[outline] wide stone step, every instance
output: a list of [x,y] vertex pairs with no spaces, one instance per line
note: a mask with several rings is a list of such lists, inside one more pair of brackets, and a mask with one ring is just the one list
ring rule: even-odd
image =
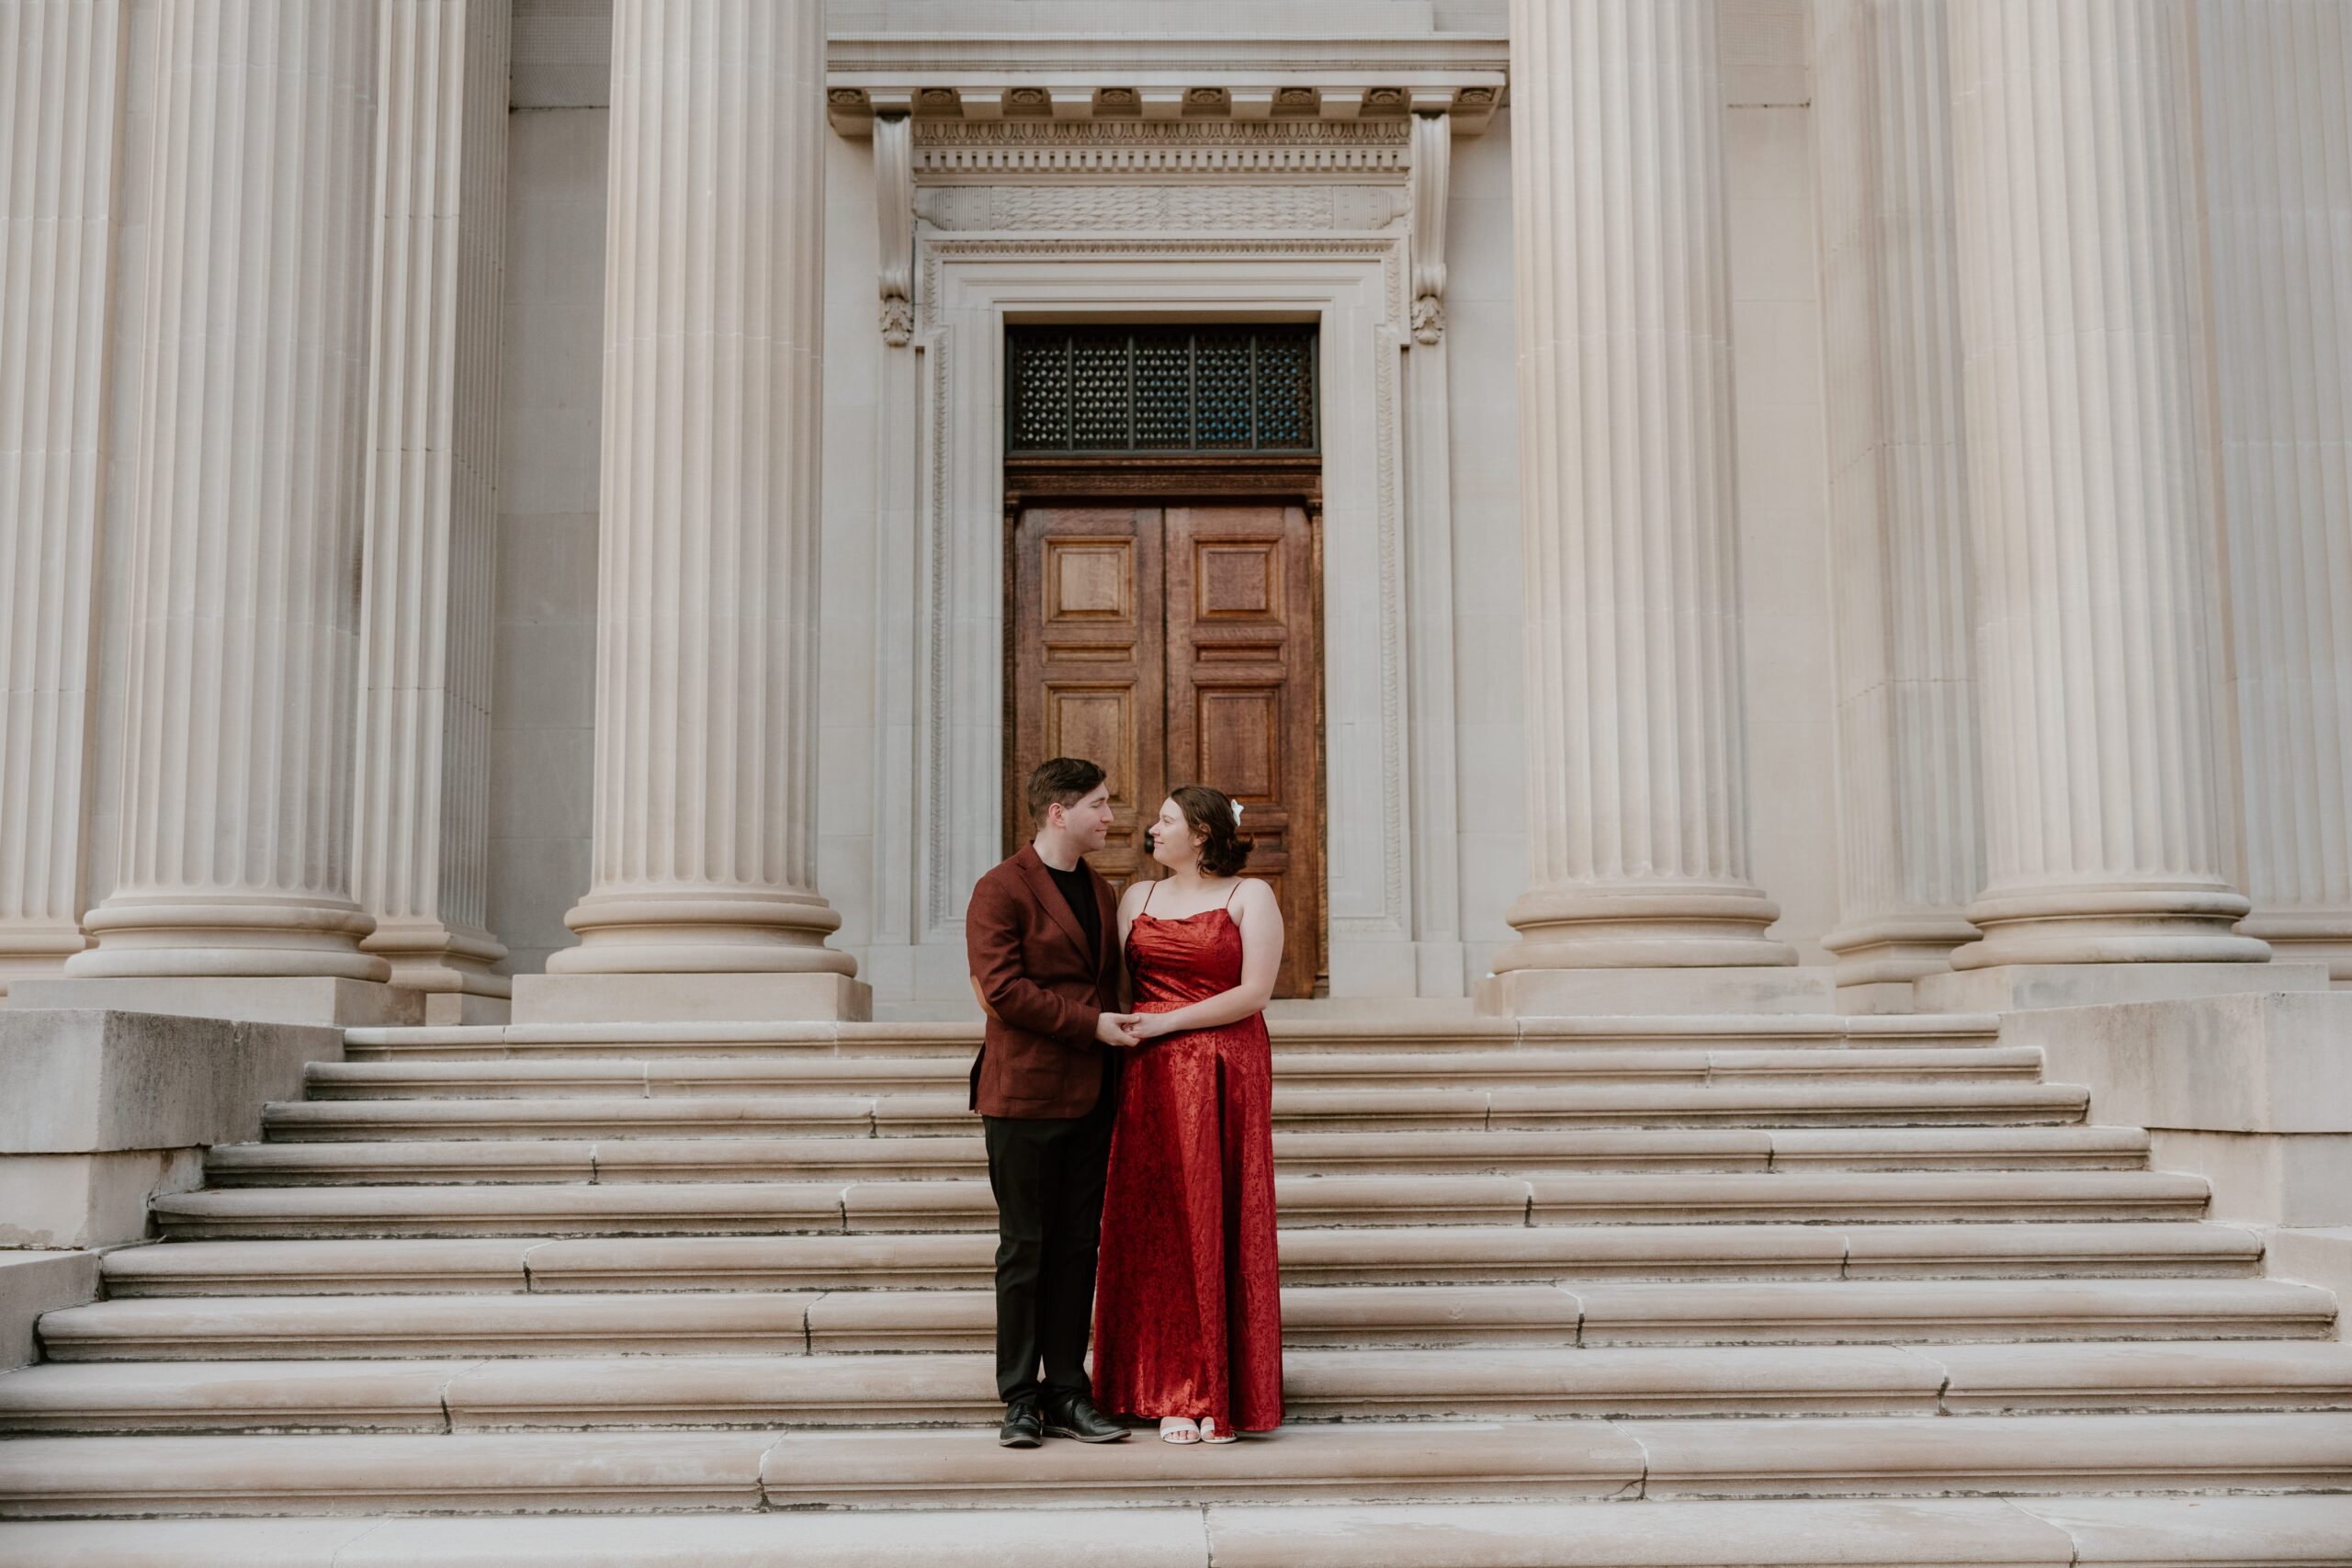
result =
[[[1298,1283],[1484,1282],[1532,1278],[1849,1278],[2243,1276],[2259,1271],[2263,1244],[2254,1231],[2206,1222],[1824,1225],[1717,1224],[1577,1227],[1466,1226],[1283,1230],[1278,1243],[1284,1278]],[[176,1242],[112,1251],[103,1263],[109,1297],[515,1292],[984,1287],[989,1279],[994,1236],[965,1235],[657,1236],[598,1239],[471,1238]]]
[[[1843,1050],[1739,1047],[1717,1049],[1522,1048],[1364,1053],[1277,1050],[1273,1065],[1278,1088],[1500,1087],[1568,1083],[1699,1083],[1742,1079],[2035,1078],[2044,1060],[2039,1048],[1976,1045],[1955,1047],[1860,1046]],[[356,1061],[313,1064],[306,1073],[306,1098],[322,1100],[518,1098],[693,1094],[820,1095],[957,1090],[967,1085],[970,1062],[963,1057],[814,1055],[798,1057],[566,1058],[477,1061]]]
[[1420,1498],[1522,1500],[1568,1496],[1932,1495],[1993,1492],[2340,1491],[2352,1484],[2352,1425],[2339,1414],[2197,1414],[1831,1417],[1776,1422],[1765,1442],[1750,1418],[1305,1424],[1228,1448],[1180,1448],[1150,1440],[1004,1450],[989,1429],[337,1435],[28,1438],[0,1445],[0,1517],[62,1517],[129,1513],[157,1515],[886,1507]]
[[2310,1568],[2344,1562],[2341,1542],[2352,1537],[2352,1496],[2289,1494],[2208,1497],[2034,1495],[2003,1498],[1598,1501],[1539,1503],[1320,1503],[1014,1509],[438,1517],[402,1517],[31,1521],[0,1524],[0,1559],[18,1568],[605,1568],[657,1563],[708,1568],[775,1568],[776,1563],[853,1563],[870,1568],[1461,1568],[1466,1563],[1623,1568],[1820,1568],[1830,1557],[1844,1565],[1969,1564],[1978,1568]]
[[[1879,1047],[1968,1048],[1997,1045],[1998,1015],[1703,1014],[1510,1020],[1372,1011],[1344,1017],[1324,1004],[1295,1013],[1278,1005],[1269,1012],[1269,1032],[1277,1053],[1355,1052],[1439,1052],[1531,1048],[1702,1050],[1748,1047],[1830,1050]],[[961,1056],[967,1062],[981,1040],[978,1023],[724,1023],[671,1022],[355,1028],[345,1032],[351,1060],[438,1061],[620,1057],[650,1060],[719,1055],[805,1059],[824,1056]]]
[[[1925,1079],[1906,1082],[1725,1080],[1718,1083],[1336,1089],[1277,1088],[1272,1100],[1275,1127],[1338,1131],[1522,1130],[1607,1125],[1795,1127],[1842,1124],[2038,1124],[2081,1122],[2087,1105],[2087,1092],[2077,1087],[2005,1079],[1988,1081]],[[308,1100],[272,1103],[265,1112],[266,1136],[272,1141],[715,1135],[969,1135],[976,1123],[963,1093],[770,1096],[680,1092],[667,1095],[463,1100]]]
[[[1277,1201],[1284,1224],[1292,1226],[1797,1220],[1809,1222],[2193,1218],[2202,1213],[2210,1190],[2202,1177],[2143,1170],[1861,1172],[1798,1169],[1760,1173],[1558,1173],[1522,1178],[1470,1175],[1278,1177]],[[166,1236],[203,1239],[329,1236],[853,1233],[994,1230],[997,1212],[987,1182],[977,1179],[851,1182],[705,1182],[357,1186],[219,1189],[156,1198],[152,1211]]]
[[[1524,1343],[1547,1346],[2111,1338],[2324,1337],[2334,1325],[2335,1300],[2326,1291],[2279,1280],[1770,1280],[1385,1286],[1287,1285],[1282,1297],[1285,1344],[1417,1345]],[[288,1359],[483,1355],[817,1353],[979,1349],[992,1344],[995,1303],[989,1291],[743,1292],[168,1298],[113,1300],[47,1314],[38,1326],[51,1359]]]
[[[2141,1129],[2073,1125],[1985,1128],[1646,1129],[1391,1134],[1280,1132],[1273,1135],[1277,1168],[1296,1174],[1512,1173],[1566,1169],[1758,1171],[1795,1167],[1855,1169],[2125,1169],[2144,1168],[2150,1140]],[[915,1139],[847,1137],[390,1140],[378,1142],[268,1143],[217,1146],[207,1157],[207,1176],[214,1186],[483,1182],[770,1180],[981,1175],[987,1160],[978,1136]]]
[[[1284,1404],[1294,1420],[1407,1418],[1427,1416],[1615,1416],[2017,1412],[2352,1409],[2352,1345],[2249,1341],[1883,1346],[1434,1348],[1411,1350],[1296,1348],[1285,1352]],[[550,1428],[981,1423],[996,1418],[991,1356],[979,1354],[550,1357],[510,1359],[123,1361],[44,1364],[0,1377],[0,1432],[12,1435],[268,1431],[454,1431]]]

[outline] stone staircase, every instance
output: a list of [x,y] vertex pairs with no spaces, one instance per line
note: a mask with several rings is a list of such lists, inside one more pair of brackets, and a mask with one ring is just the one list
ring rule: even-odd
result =
[[1276,1121],[1291,1427],[1229,1449],[995,1447],[989,1363],[993,1212],[963,1081],[975,1032],[958,1025],[354,1030],[346,1061],[312,1067],[304,1100],[270,1107],[264,1143],[215,1150],[206,1190],[158,1201],[163,1243],[109,1256],[102,1301],[41,1321],[45,1362],[0,1379],[0,1562],[14,1567],[831,1562],[1258,1565],[2352,1562],[2352,1359],[2328,1292],[2263,1277],[2259,1237],[2205,1219],[2203,1180],[2149,1169],[2144,1133],[2091,1122],[2084,1091],[2041,1081],[2039,1053],[1998,1044],[1989,1018],[1353,1021],[1316,1014],[1278,1022]]

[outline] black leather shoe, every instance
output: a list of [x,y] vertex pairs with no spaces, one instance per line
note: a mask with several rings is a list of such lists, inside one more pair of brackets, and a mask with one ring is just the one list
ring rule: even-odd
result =
[[1024,1449],[1040,1447],[1045,1435],[1045,1426],[1035,1400],[1022,1399],[1010,1403],[998,1438],[1001,1447]]
[[1045,1420],[1045,1431],[1051,1436],[1074,1438],[1082,1442],[1100,1443],[1122,1440],[1129,1434],[1125,1426],[1103,1416],[1084,1396],[1069,1396],[1053,1402],[1048,1406]]

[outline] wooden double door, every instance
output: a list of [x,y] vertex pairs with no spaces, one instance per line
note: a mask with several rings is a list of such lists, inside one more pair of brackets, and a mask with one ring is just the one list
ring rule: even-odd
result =
[[1319,728],[1317,564],[1312,522],[1304,505],[1252,501],[1196,505],[1031,504],[1012,518],[1009,739],[1006,778],[1008,846],[1028,838],[1023,788],[1031,768],[1057,754],[1091,758],[1106,768],[1115,818],[1109,844],[1091,860],[1117,886],[1152,874],[1141,838],[1172,787],[1195,782],[1221,789],[1245,807],[1241,830],[1253,841],[1246,874],[1267,881],[1283,908],[1286,940],[1276,996],[1311,996],[1322,965],[1323,787]]

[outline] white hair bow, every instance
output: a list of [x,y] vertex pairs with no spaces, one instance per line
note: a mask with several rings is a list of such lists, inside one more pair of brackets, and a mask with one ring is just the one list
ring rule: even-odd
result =
[[1238,827],[1242,817],[1244,808],[1242,804],[1238,802],[1233,802],[1233,814],[1235,822]]

